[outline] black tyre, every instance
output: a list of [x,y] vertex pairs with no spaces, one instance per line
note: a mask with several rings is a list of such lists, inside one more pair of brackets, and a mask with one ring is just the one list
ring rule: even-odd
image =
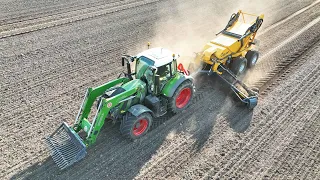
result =
[[246,58],[248,62],[247,63],[248,68],[251,68],[255,66],[258,60],[259,56],[259,55],[258,51],[250,50],[249,50],[246,55],[245,58]]
[[243,74],[246,70],[247,66],[247,59],[243,57],[240,56],[240,57],[235,58],[232,63],[231,66],[231,70],[234,74],[238,76]]
[[150,113],[143,113],[137,117],[128,112],[124,118],[123,119],[120,126],[120,132],[125,136],[131,139],[136,139],[140,137],[145,135],[150,128],[152,124],[152,117]]
[[189,106],[193,97],[194,89],[193,85],[191,81],[187,80],[188,81],[184,81],[175,91],[172,97],[172,98],[169,99],[169,107],[172,112],[177,113],[181,112]]

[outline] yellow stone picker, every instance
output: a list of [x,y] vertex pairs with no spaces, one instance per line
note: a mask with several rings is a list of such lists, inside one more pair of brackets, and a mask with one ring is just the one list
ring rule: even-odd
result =
[[[249,108],[253,108],[257,105],[258,93],[256,90],[250,89],[242,82],[237,77],[245,72],[247,68],[251,68],[255,66],[259,57],[258,51],[252,49],[259,41],[255,40],[256,34],[263,22],[264,14],[259,15],[249,14],[240,10],[236,13],[232,14],[230,19],[225,28],[217,34],[216,38],[212,40],[204,46],[201,52],[197,53],[194,61],[189,66],[189,70],[193,73],[209,73],[207,74],[215,73],[231,86],[231,88],[239,98],[243,102],[247,104]],[[248,22],[244,19],[249,16],[254,18],[253,22]]]

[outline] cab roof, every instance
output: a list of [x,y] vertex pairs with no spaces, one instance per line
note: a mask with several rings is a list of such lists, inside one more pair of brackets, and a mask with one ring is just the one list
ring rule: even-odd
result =
[[146,57],[153,61],[154,61],[154,66],[156,67],[160,67],[173,61],[173,52],[170,51],[170,50],[160,47],[156,47],[158,48],[153,48],[146,50],[142,52],[137,55],[138,58],[142,56]]

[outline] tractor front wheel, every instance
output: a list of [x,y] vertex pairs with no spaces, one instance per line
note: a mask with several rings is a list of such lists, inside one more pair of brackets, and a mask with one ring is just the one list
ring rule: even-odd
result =
[[178,113],[182,111],[187,108],[187,107],[191,102],[193,95],[194,90],[193,85],[191,81],[187,80],[188,81],[183,82],[175,91],[172,97],[169,101],[170,103],[171,112]]
[[238,76],[243,74],[246,70],[247,66],[247,59],[243,57],[240,56],[240,57],[235,58],[232,63],[231,66],[231,70],[234,74]]
[[131,139],[136,139],[146,134],[149,129],[150,129],[152,122],[152,117],[150,113],[143,113],[137,117],[128,112],[126,116],[123,119],[120,126],[120,132],[125,136]]

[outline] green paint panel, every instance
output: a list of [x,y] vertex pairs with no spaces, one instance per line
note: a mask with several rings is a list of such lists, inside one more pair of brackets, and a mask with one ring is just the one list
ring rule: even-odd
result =
[[146,85],[146,83],[145,83],[139,79],[136,79],[132,80],[128,82],[121,86],[123,88],[126,90],[131,90],[129,89],[136,88],[145,89]]
[[186,79],[187,79],[184,75],[180,73],[176,73],[174,77],[170,79],[161,92],[162,92],[162,94],[168,97],[171,97],[176,88]]
[[88,132],[91,126],[91,123],[86,119],[82,119],[81,128],[82,129],[86,130],[84,131],[87,132]]

